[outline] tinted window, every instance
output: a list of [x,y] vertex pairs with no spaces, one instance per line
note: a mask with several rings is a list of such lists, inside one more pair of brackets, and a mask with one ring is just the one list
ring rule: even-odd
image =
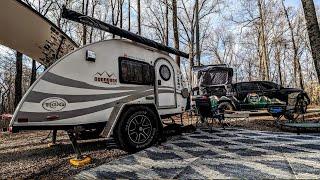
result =
[[120,81],[121,83],[132,84],[150,85],[153,84],[154,80],[154,75],[153,67],[147,63],[127,58],[121,57],[119,59],[119,63]]
[[270,82],[271,83],[265,82],[261,82],[260,85],[261,90],[268,90],[277,89],[278,87],[278,85]]
[[219,85],[228,83],[228,72],[226,71],[221,71],[217,70],[215,71],[211,71],[203,72],[200,78],[200,82],[201,86],[206,86]]
[[238,89],[239,87],[241,91],[258,91],[259,89],[258,84],[256,83],[242,83],[238,85]]

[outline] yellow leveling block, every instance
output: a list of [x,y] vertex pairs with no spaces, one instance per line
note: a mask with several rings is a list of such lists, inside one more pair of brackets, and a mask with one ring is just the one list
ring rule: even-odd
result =
[[79,167],[84,166],[91,163],[92,159],[90,156],[84,156],[80,159],[73,158],[69,160],[69,161],[72,166]]

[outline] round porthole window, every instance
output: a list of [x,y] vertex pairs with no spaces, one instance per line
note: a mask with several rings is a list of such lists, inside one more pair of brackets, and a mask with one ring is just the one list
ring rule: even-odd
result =
[[166,81],[168,81],[171,77],[171,73],[169,68],[167,68],[169,67],[165,65],[161,65],[159,70],[161,78]]

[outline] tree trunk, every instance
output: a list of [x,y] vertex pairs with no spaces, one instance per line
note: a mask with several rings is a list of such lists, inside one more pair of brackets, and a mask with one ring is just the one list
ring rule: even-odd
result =
[[166,26],[165,35],[165,45],[168,46],[169,44],[169,9],[168,0],[165,0],[165,4],[166,8],[165,15]]
[[[82,2],[82,13],[85,15],[87,15],[88,12],[89,0],[86,1],[84,0]],[[86,45],[87,43],[87,30],[86,25],[83,25],[83,32],[82,37],[83,41],[83,45]]]
[[30,86],[35,82],[37,73],[36,61],[33,59],[32,60],[32,66],[31,75],[30,82]]
[[193,79],[192,73],[193,74],[192,70],[194,66],[194,58],[193,60],[194,56],[194,43],[192,42],[190,42],[189,47],[189,60],[190,64],[189,75],[189,82],[192,83]]
[[194,40],[195,36],[194,38],[195,34],[194,36],[195,31],[194,33],[194,28],[191,28],[191,35],[189,45],[189,59],[190,65],[189,80],[192,85],[193,78],[192,74],[193,74],[192,70],[194,66]]
[[[96,0],[92,0],[92,6],[91,17],[95,18],[94,17],[95,11],[95,8],[97,4],[95,1]],[[91,29],[89,37],[89,43],[92,43],[93,41],[93,33],[94,29],[92,26]]]
[[120,9],[120,27],[122,30],[123,24],[123,4],[124,0],[119,0],[120,2],[119,1]]
[[[116,1],[111,0],[110,3],[111,1],[111,11],[112,25],[115,26],[116,26],[118,22],[115,20],[115,11],[114,13],[116,6]],[[112,34],[112,38],[114,39],[115,38],[115,34]]]
[[258,4],[260,17],[259,32],[260,30],[259,48],[261,48],[260,53],[260,58],[261,63],[260,70],[262,78],[262,80],[264,80],[268,81],[269,79],[269,61],[267,51],[266,43],[265,26],[265,19],[264,4],[264,0],[258,0]]
[[313,0],[301,0],[302,2],[303,7],[305,16],[309,38],[310,43],[312,52],[312,55],[317,74],[318,80],[319,85],[320,83],[320,31],[318,23],[317,17]]
[[16,108],[22,97],[22,60],[23,54],[17,51],[16,56],[16,67],[15,84],[15,99],[14,104],[15,108]]
[[[277,64],[278,76],[278,80],[280,85],[282,86],[283,85],[282,81],[283,83],[282,77],[281,62],[281,47],[276,47],[276,51],[275,56]],[[277,46],[279,46],[278,44]]]
[[138,34],[141,35],[141,13],[140,4],[140,0],[137,0],[137,11],[138,15],[137,13],[138,28]]
[[294,54],[293,60],[294,68],[293,70],[294,74],[294,80],[295,86],[298,86],[297,77],[298,72],[299,74],[300,89],[301,87],[303,90],[303,81],[302,76],[301,67],[298,56],[298,48],[296,47],[296,43],[294,33],[294,29],[290,20],[289,16],[288,11],[285,6],[284,1],[282,1],[282,5],[286,18],[289,28],[291,36],[292,46],[292,47]]
[[195,3],[195,22],[196,34],[195,32],[196,36],[196,57],[197,65],[200,66],[200,36],[199,21],[199,4],[198,0],[196,0]]
[[[174,39],[174,45],[175,49],[178,49],[179,51],[179,37],[178,24],[177,7],[177,2],[176,0],[172,0],[172,4],[173,10],[172,9],[173,17],[173,23]],[[175,58],[176,62],[180,68],[180,56],[177,56],[176,54]]]
[[131,13],[130,15],[131,11],[131,0],[128,0],[128,31],[132,30],[131,29]]

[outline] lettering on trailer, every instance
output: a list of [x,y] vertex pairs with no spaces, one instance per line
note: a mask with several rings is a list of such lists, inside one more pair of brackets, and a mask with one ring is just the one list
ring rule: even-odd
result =
[[118,80],[114,73],[109,73],[105,71],[102,73],[97,72],[94,76],[94,81],[99,82],[106,83],[104,84],[116,85],[118,81]]
[[42,103],[42,106],[45,110],[50,111],[59,111],[63,110],[66,106],[67,105],[67,101],[64,99],[57,97],[49,97],[51,98],[44,99]]

